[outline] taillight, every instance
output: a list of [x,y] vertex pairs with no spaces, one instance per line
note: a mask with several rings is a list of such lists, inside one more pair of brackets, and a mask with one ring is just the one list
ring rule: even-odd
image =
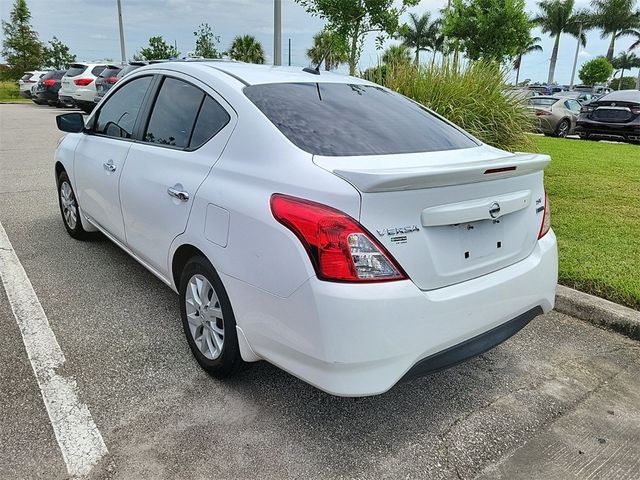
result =
[[54,86],[55,84],[55,80],[51,79],[46,79],[48,80],[44,80],[43,83],[46,86]]
[[110,77],[108,77],[104,78],[104,82],[110,84],[115,84],[118,80],[118,78],[114,76]]
[[86,86],[93,82],[93,79],[89,78],[82,78],[80,79],[75,79],[74,81],[75,85],[80,86]]
[[548,195],[545,191],[544,204],[544,210],[543,217],[541,225],[539,232],[538,239],[540,239],[546,234],[547,234],[550,229],[551,225],[551,218],[550,207]]
[[537,115],[535,116],[540,116],[551,115],[551,112],[543,110],[536,110],[535,114]]
[[355,220],[344,213],[330,207],[311,201],[275,193],[271,198],[271,210],[275,219],[294,233],[302,243],[308,254],[318,277],[323,280],[343,282],[374,282],[404,280],[407,276],[383,246],[376,240]]

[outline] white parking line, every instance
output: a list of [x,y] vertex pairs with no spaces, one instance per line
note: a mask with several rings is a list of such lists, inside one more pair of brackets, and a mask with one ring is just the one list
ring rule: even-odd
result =
[[69,474],[73,476],[84,476],[108,452],[101,435],[94,422],[87,406],[79,401],[77,384],[73,379],[57,374],[55,370],[63,366],[65,359],[43,309],[1,223],[0,224],[0,275],[12,310],[21,332],[24,344],[38,384],[58,443]]

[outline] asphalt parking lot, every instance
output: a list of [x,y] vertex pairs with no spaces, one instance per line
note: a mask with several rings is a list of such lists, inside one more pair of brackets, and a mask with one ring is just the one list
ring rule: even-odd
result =
[[[538,318],[519,334],[491,352],[452,369],[396,387],[384,395],[359,399],[336,399],[265,363],[253,364],[233,380],[222,383],[207,376],[193,360],[183,336],[176,295],[104,237],[81,243],[69,238],[60,219],[53,176],[53,152],[61,133],[56,130],[54,118],[61,110],[22,104],[0,106],[0,223],[10,243],[0,247],[15,252],[35,292],[66,361],[55,372],[75,384],[75,395],[88,409],[107,450],[87,476],[97,479],[118,478],[415,478],[552,479],[639,478],[640,461],[640,343],[555,312]],[[0,478],[68,478],[67,467],[59,446],[73,431],[56,434],[26,349],[14,306],[3,289],[0,300]],[[1,272],[5,283],[16,280]]]

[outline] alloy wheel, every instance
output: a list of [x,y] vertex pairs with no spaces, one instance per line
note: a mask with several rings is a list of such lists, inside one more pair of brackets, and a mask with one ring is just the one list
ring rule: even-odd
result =
[[67,181],[63,181],[60,187],[60,197],[64,219],[68,227],[72,230],[76,229],[77,221],[77,206],[74,194],[70,185]]
[[220,301],[214,288],[207,278],[200,274],[195,274],[190,279],[187,286],[185,298],[186,313],[190,332],[197,348],[207,359],[214,360],[221,355],[224,344],[224,321]]

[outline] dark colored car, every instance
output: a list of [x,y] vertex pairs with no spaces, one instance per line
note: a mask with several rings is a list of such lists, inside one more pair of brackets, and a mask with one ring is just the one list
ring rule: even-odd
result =
[[67,71],[68,70],[55,70],[44,75],[37,84],[34,90],[34,95],[32,99],[37,105],[42,105],[59,106],[59,101],[58,93],[61,86],[61,80]]
[[123,67],[112,65],[108,65],[104,71],[100,74],[96,80],[96,87],[97,93],[94,100],[97,104],[111,87],[121,79],[126,74],[142,66],[147,65],[147,62],[139,61],[131,62]]
[[533,85],[526,88],[535,91],[542,95],[554,95],[555,93],[563,91],[564,89],[563,87],[555,85]]
[[122,69],[120,66],[112,65],[107,65],[106,67],[95,80],[96,91],[97,91],[94,101],[97,104],[105,94],[118,80],[117,76]]
[[640,90],[621,90],[612,92],[583,106],[577,121],[576,132],[581,138],[586,139],[610,138],[634,142],[640,142]]

